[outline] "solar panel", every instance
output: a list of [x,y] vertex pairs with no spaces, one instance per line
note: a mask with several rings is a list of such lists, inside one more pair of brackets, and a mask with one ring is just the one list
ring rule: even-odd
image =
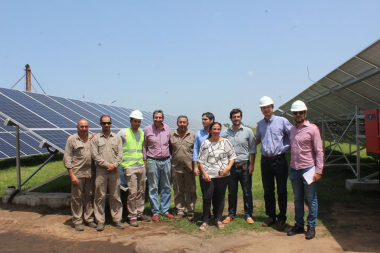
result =
[[[0,159],[16,157],[16,135],[14,126],[5,126],[1,124],[0,127]],[[38,147],[40,141],[26,132],[20,130],[20,144],[21,152],[20,150],[21,155],[26,156],[38,154],[47,153],[47,151]],[[4,122],[6,119],[0,116],[0,122]]]
[[[133,109],[129,109],[125,108],[59,97],[14,90],[4,88],[0,88],[0,121],[4,122],[8,117],[14,123],[20,126],[21,130],[20,137],[21,155],[28,155],[32,154],[43,153],[43,149],[38,148],[38,143],[44,141],[59,151],[63,152],[68,137],[77,132],[76,125],[79,119],[84,118],[88,120],[90,125],[90,133],[102,131],[99,124],[101,116],[105,114],[112,116],[112,131],[116,132],[122,128],[130,127],[129,119],[129,115]],[[10,127],[3,126],[0,130],[0,158],[14,157],[16,153],[14,127],[12,127],[13,133],[10,131]],[[169,125],[171,129],[177,129],[176,125],[177,117],[172,115],[165,115],[165,124]],[[144,119],[141,126],[143,128],[153,123],[151,112],[142,111]],[[196,131],[202,128],[201,122],[189,119],[189,128]]]

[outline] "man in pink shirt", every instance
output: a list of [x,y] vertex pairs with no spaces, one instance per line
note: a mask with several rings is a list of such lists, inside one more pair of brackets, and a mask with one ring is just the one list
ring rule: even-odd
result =
[[[307,218],[307,231],[304,239],[313,239],[315,236],[315,229],[318,210],[317,191],[317,181],[321,179],[323,167],[323,152],[322,143],[318,127],[306,120],[307,114],[307,108],[304,102],[297,100],[292,105],[291,109],[295,123],[295,125],[291,128],[290,133],[291,159],[291,164],[290,178],[295,199],[295,219],[296,223],[292,230],[287,233],[288,236],[304,233],[304,195],[306,195],[307,204],[309,209],[309,214]],[[309,171],[315,169],[312,182],[309,185],[304,178],[304,174]]]

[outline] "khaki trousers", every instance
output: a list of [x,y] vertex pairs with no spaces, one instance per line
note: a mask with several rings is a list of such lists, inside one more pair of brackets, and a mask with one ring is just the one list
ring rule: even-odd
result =
[[126,180],[128,188],[128,197],[127,201],[128,217],[130,219],[135,219],[142,215],[144,210],[145,198],[145,191],[146,185],[145,181],[146,175],[146,170],[144,166],[140,168],[124,168],[124,173]]
[[120,196],[120,175],[118,169],[111,173],[107,172],[104,168],[98,168],[96,169],[95,192],[95,196],[94,207],[95,218],[98,223],[105,223],[105,202],[106,198],[107,188],[108,186],[109,194],[109,202],[111,214],[113,221],[116,222],[121,221],[122,217],[122,204]]
[[172,173],[173,182],[174,196],[174,202],[178,213],[193,213],[195,205],[197,199],[196,192],[196,188],[195,177],[194,173],[183,169],[173,168]]
[[76,186],[72,185],[71,188],[71,204],[72,220],[75,225],[83,224],[83,219],[87,223],[94,221],[93,215],[94,211],[93,203],[94,197],[94,178],[78,178],[79,183]]

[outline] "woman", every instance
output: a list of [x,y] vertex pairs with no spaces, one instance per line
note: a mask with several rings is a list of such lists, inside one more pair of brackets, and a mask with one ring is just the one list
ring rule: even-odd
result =
[[222,222],[222,217],[225,201],[225,193],[228,182],[229,171],[233,165],[236,158],[235,150],[229,140],[220,137],[221,128],[221,124],[217,122],[213,122],[210,127],[209,138],[202,143],[199,154],[198,161],[202,175],[204,191],[203,196],[203,223],[199,229],[204,232],[208,227],[207,222],[211,206],[211,200],[213,201],[214,209],[214,216],[217,223],[217,227],[221,229],[225,228]]

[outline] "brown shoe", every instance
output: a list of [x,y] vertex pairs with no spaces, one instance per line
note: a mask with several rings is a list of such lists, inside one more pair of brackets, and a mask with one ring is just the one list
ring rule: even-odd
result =
[[283,231],[285,230],[285,221],[279,220],[278,219],[277,226],[277,230],[282,232]]
[[249,216],[246,220],[247,223],[250,224],[254,224],[255,221],[250,217]]
[[233,219],[233,218],[228,216],[228,217],[223,220],[223,223],[226,224],[230,223]]
[[269,217],[266,221],[262,223],[262,227],[268,227],[272,225],[274,222],[275,224],[275,220]]
[[148,222],[152,221],[150,220],[152,219],[144,215],[140,215],[137,219],[140,221]]
[[130,225],[133,227],[138,227],[138,224],[137,219],[130,219]]

